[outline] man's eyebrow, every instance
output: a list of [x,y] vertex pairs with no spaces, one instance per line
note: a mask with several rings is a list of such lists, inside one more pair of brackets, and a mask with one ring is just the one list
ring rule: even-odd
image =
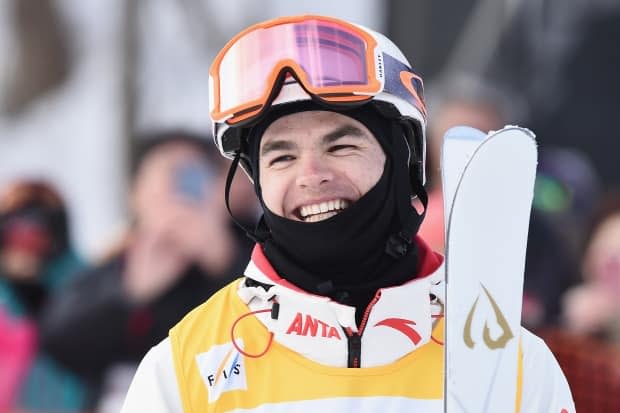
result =
[[367,134],[361,129],[353,125],[344,125],[332,131],[323,136],[322,141],[325,144],[333,143],[335,141],[345,136],[351,136],[363,138],[367,138]]
[[270,152],[281,150],[291,150],[296,146],[293,142],[285,140],[274,140],[264,144],[260,151],[260,157],[264,156]]

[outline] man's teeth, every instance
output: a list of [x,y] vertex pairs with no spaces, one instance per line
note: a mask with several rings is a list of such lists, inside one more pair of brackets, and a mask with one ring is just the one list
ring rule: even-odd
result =
[[300,209],[300,215],[305,222],[314,222],[326,219],[335,215],[341,210],[345,209],[350,205],[346,200],[338,199],[310,205],[302,206]]
[[331,212],[322,213],[314,215],[310,215],[310,216],[304,218],[304,222],[308,222],[308,223],[321,221],[332,217],[338,214],[338,212],[334,211],[329,211]]

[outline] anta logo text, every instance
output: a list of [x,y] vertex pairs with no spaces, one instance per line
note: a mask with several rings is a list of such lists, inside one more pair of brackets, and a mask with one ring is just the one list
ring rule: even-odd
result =
[[296,334],[302,336],[321,337],[330,339],[330,337],[341,341],[341,336],[338,329],[326,323],[307,314],[305,316],[298,312],[286,332],[286,334]]

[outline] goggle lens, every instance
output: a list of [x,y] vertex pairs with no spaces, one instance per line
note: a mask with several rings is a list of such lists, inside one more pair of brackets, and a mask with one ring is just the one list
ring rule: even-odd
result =
[[222,119],[244,113],[259,111],[262,106],[266,104],[277,76],[286,68],[291,70],[309,92],[327,99],[335,96],[352,95],[356,93],[378,93],[382,84],[376,79],[373,52],[375,43],[373,39],[352,27],[328,20],[311,19],[302,21],[283,23],[267,27],[256,28],[242,35],[217,57],[212,72],[216,80],[215,89],[215,107],[212,114],[214,118]]

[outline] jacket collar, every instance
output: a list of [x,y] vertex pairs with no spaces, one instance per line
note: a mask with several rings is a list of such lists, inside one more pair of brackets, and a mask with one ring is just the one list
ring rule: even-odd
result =
[[361,334],[361,367],[368,367],[389,364],[429,342],[434,324],[443,312],[443,257],[430,249],[419,236],[417,240],[420,258],[417,270],[410,281],[402,285],[380,289],[368,307],[361,325],[357,326],[355,320],[355,308],[335,302],[330,298],[308,293],[288,281],[277,273],[264,255],[260,245],[256,245],[245,274],[249,278],[270,287],[266,289],[260,286],[250,286],[246,283],[240,283],[239,295],[252,311],[271,307],[277,302],[277,319],[268,313],[257,314],[258,319],[274,334],[275,341],[321,364],[342,367],[347,367],[348,335]]

